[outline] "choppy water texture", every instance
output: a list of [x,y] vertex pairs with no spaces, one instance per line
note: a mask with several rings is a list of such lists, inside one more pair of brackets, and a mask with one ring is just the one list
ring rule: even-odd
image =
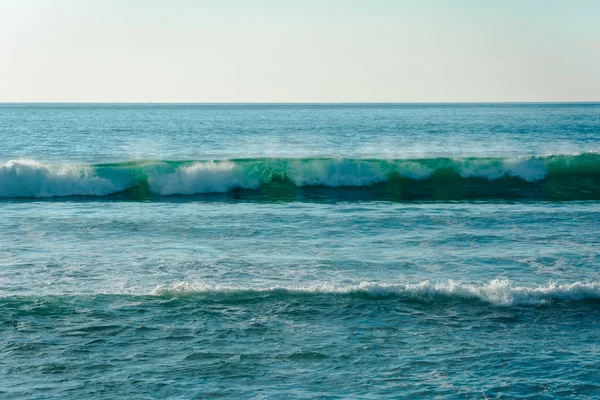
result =
[[4,105],[0,111],[0,398],[316,398],[598,398],[600,394],[600,104],[409,105]]

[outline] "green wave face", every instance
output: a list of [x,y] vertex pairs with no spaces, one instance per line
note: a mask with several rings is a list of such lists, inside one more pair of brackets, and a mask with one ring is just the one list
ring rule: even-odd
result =
[[44,164],[33,161],[11,161],[0,167],[0,198],[30,198],[88,196],[140,200],[164,199],[175,196],[213,196],[264,201],[313,200],[383,200],[392,201],[415,200],[461,200],[499,198],[503,199],[562,200],[600,200],[600,154],[590,153],[577,155],[554,155],[542,157],[492,158],[367,159],[315,158],[290,159],[272,158],[188,161],[133,161],[121,163],[88,165],[58,164]]

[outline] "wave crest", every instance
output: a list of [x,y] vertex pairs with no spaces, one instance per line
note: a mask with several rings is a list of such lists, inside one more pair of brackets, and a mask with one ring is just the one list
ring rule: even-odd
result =
[[14,160],[0,166],[0,197],[8,198],[23,197],[104,196],[126,191],[142,196],[192,195],[211,193],[224,193],[241,190],[270,193],[269,189],[274,186],[278,194],[297,191],[306,191],[318,187],[347,192],[352,189],[360,190],[361,196],[371,199],[473,199],[493,197],[506,198],[531,198],[565,200],[600,199],[600,155],[591,153],[571,156],[524,157],[518,158],[465,158],[457,159],[443,158],[399,160],[375,159],[273,159],[269,158],[255,159],[199,161],[154,161],[88,165],[62,164],[43,164],[36,161]]
[[50,165],[31,160],[13,160],[0,167],[0,197],[46,197],[69,196],[102,196],[126,189],[127,185],[120,186],[113,180],[97,176],[92,166],[64,165]]
[[468,284],[450,280],[446,282],[435,282],[425,281],[415,284],[387,284],[363,282],[357,285],[346,286],[324,283],[315,284],[307,286],[278,286],[249,288],[245,287],[213,285],[202,283],[179,282],[168,285],[159,285],[152,291],[150,295],[169,297],[177,297],[199,295],[209,295],[227,297],[246,297],[269,296],[325,295],[364,296],[373,298],[390,297],[409,300],[433,302],[453,300],[457,301],[472,300],[479,301],[497,306],[534,305],[540,305],[555,302],[583,301],[600,299],[600,282],[561,284],[551,283],[545,286],[529,287],[515,285],[508,280],[493,280],[488,283],[478,284]]
[[183,165],[179,167],[173,172],[163,172],[160,168],[152,172],[148,175],[148,182],[151,192],[160,195],[187,195],[205,193],[224,193],[229,191],[234,188],[239,188],[254,189],[260,186],[261,181],[252,176],[248,177],[233,162],[229,161],[218,162],[212,161],[205,162],[195,162],[190,165]]

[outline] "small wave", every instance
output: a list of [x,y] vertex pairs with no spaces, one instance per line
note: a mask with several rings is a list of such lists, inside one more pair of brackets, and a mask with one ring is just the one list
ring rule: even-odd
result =
[[321,197],[346,195],[350,198],[370,200],[436,199],[525,198],[552,200],[577,200],[600,199],[600,154],[587,153],[578,155],[558,155],[539,157],[501,158],[442,158],[397,160],[379,159],[322,159],[318,158],[286,159],[271,158],[203,161],[154,161],[88,165],[62,164],[46,164],[28,160],[14,160],[0,166],[0,198],[34,198],[76,196],[106,196],[126,192],[125,198],[199,195],[213,193],[249,192],[275,200],[299,193],[307,198],[313,195]]
[[532,305],[540,305],[555,302],[583,301],[600,299],[600,282],[562,284],[552,283],[545,286],[529,287],[515,285],[507,280],[493,280],[488,283],[480,284],[467,284],[450,280],[446,282],[435,282],[425,281],[415,284],[386,284],[363,282],[357,285],[349,286],[341,286],[324,283],[305,286],[278,286],[254,288],[250,288],[181,282],[168,285],[159,285],[152,291],[150,295],[168,297],[181,297],[199,295],[210,295],[231,298],[268,296],[329,295],[354,296],[362,296],[370,298],[396,298],[408,300],[432,302],[454,300],[458,301],[471,300],[479,301],[497,306]]

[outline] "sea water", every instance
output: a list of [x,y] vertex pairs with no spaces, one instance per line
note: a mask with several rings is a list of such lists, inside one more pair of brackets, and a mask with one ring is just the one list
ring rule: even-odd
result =
[[173,105],[71,104],[2,104],[0,116],[0,398],[164,398],[599,398],[600,390],[600,104]]

